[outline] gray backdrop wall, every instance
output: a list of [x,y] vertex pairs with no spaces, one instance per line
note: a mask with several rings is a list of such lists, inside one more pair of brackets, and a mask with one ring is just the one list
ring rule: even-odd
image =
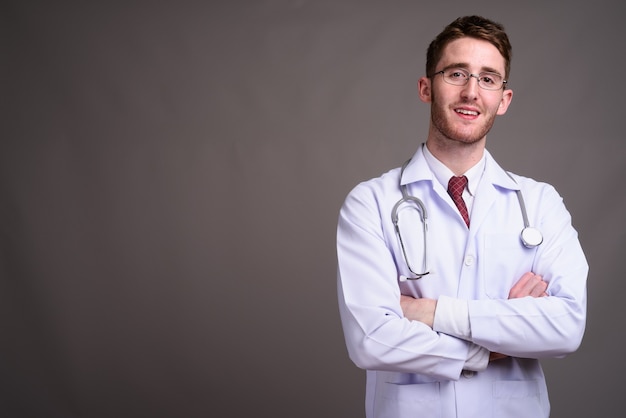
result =
[[584,3],[472,1],[423,2],[405,1],[260,0],[256,1],[166,1],[136,2],[7,1],[2,6],[0,193],[0,417],[362,417],[365,374],[348,361],[338,318],[335,288],[335,226],[341,201],[355,184],[401,164],[425,138],[429,108],[417,99],[415,83],[423,73],[425,49],[433,36],[458,15],[478,13],[505,23],[513,44],[512,105],[489,135],[488,148],[505,168],[555,184],[567,203],[590,263],[588,328],[580,351],[564,359],[544,361],[553,404],[553,417],[615,416],[608,411],[621,410],[626,369],[623,355],[626,228],[624,188],[611,191],[626,174],[624,135],[624,12],[618,1],[598,0]]

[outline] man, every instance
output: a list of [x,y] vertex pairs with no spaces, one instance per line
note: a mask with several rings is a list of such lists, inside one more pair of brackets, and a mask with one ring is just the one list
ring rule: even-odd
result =
[[[366,417],[548,417],[550,409],[545,378],[538,359],[563,356],[576,350],[582,341],[586,320],[586,283],[588,266],[569,214],[556,190],[550,185],[505,172],[485,149],[486,137],[497,115],[505,114],[514,94],[505,82],[510,72],[511,47],[503,26],[477,15],[456,19],[433,40],[427,51],[426,76],[418,80],[419,99],[431,105],[431,118],[427,138],[406,165],[356,186],[348,195],[340,211],[337,236],[339,306],[348,352],[356,365],[367,370]],[[458,186],[462,199],[453,200],[453,192],[448,192],[449,178],[465,176],[469,183]]]

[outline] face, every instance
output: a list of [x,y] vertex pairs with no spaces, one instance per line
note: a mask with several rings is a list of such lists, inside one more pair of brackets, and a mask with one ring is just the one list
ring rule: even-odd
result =
[[[511,100],[513,91],[501,89],[494,91],[486,90],[479,86],[476,78],[472,76],[465,86],[459,86],[448,84],[443,80],[443,76],[439,73],[431,78],[421,77],[418,83],[418,88],[421,100],[431,104],[431,122],[429,138],[436,141],[452,142],[472,144],[485,140],[487,134],[493,125],[496,116],[505,113]],[[504,75],[505,67],[504,59],[495,46],[486,41],[468,37],[455,40],[448,44],[445,48],[441,59],[436,70],[442,70],[451,66],[465,67],[471,74],[478,74],[485,71],[495,72]]]

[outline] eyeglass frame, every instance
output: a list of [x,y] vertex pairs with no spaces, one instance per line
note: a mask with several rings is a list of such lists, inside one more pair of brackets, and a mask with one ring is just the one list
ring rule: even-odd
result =
[[[444,82],[450,85],[459,86],[466,86],[469,82],[470,78],[473,77],[477,79],[478,86],[485,90],[492,91],[497,91],[501,89],[505,89],[508,82],[503,76],[498,73],[489,71],[484,71],[477,74],[470,73],[469,71],[461,67],[453,66],[436,72],[429,76],[429,78],[435,78],[433,77],[441,73]],[[488,74],[495,75],[502,78],[502,84],[500,87],[492,89],[484,86],[481,82],[481,78]],[[452,83],[446,79],[445,73],[450,70],[457,70],[463,73],[466,73],[465,80],[464,84],[456,84]]]

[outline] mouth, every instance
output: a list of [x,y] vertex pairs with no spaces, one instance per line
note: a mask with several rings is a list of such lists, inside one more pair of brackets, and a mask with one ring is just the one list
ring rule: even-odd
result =
[[455,109],[454,109],[456,113],[467,116],[477,117],[480,113],[478,111],[470,109],[461,108],[457,108]]

